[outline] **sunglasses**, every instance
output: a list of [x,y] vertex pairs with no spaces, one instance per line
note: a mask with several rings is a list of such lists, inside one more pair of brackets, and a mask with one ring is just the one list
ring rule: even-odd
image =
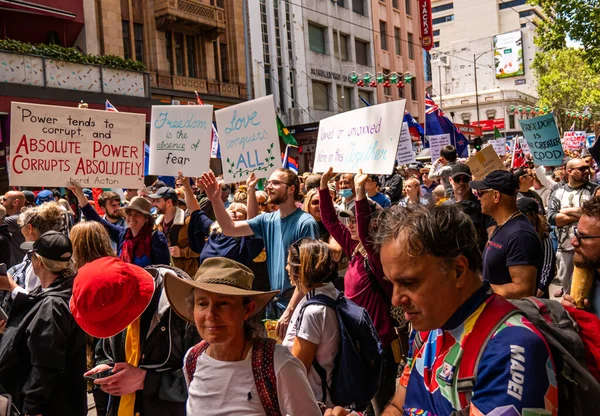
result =
[[481,190],[473,190],[473,192],[477,197],[481,198],[485,193],[493,191],[493,189],[485,189]]
[[589,169],[591,169],[587,166],[584,166],[580,167],[575,167],[570,170],[577,170],[583,173],[585,172],[589,172]]
[[319,201],[318,199],[315,199],[311,200],[310,204],[313,206],[317,206],[319,205]]
[[453,178],[452,178],[455,183],[470,183],[471,179],[469,176],[465,175],[459,175]]

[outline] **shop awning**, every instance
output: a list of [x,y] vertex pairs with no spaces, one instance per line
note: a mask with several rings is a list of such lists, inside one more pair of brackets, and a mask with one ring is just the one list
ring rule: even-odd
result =
[[35,14],[69,20],[75,19],[76,15],[70,11],[64,10],[33,2],[20,0],[0,0],[0,9],[25,12]]

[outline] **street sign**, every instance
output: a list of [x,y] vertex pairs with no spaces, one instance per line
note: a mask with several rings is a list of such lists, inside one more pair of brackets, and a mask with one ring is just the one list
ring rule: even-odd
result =
[[466,135],[470,135],[481,136],[482,134],[482,127],[469,125],[461,124],[455,124],[455,125],[459,130],[462,133]]

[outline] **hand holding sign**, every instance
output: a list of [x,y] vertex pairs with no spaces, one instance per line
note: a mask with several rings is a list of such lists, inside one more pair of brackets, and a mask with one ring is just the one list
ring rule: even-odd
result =
[[212,171],[208,172],[203,174],[199,180],[201,185],[204,189],[207,197],[212,203],[221,199],[221,184]]
[[254,172],[250,174],[246,181],[246,185],[248,190],[254,190],[257,184],[259,179],[255,176]]

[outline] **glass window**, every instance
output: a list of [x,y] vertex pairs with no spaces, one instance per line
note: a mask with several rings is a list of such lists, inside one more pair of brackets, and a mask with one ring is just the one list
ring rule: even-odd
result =
[[184,70],[183,47],[183,34],[178,32],[174,32],[175,56],[175,74],[180,76],[184,76]]
[[356,38],[355,43],[356,63],[360,65],[368,66],[369,61],[368,57],[369,55],[368,50],[369,52],[369,46],[368,42],[361,41]]
[[398,9],[399,9],[399,1],[397,0],[392,0],[392,4],[393,8]]
[[143,36],[143,25],[138,23],[134,23],[134,41],[136,60],[142,62],[144,61],[144,57]]
[[387,23],[383,21],[380,20],[380,45],[382,50],[388,50],[387,41]]
[[396,27],[394,29],[395,48],[395,52],[397,55],[401,55],[401,43],[400,28]]
[[416,93],[417,91],[416,79],[413,79],[412,82],[411,86],[410,84],[411,95],[411,99],[414,101],[418,100],[417,99]]
[[124,58],[127,59],[131,59],[132,57],[131,50],[129,25],[129,21],[125,20],[122,20],[123,43],[124,51]]
[[515,129],[515,115],[513,114],[509,114],[509,129]]
[[166,49],[166,57],[170,73],[173,73],[172,52],[172,32],[170,31],[165,31]]
[[227,83],[229,82],[228,61],[227,46],[228,45],[224,43],[220,43],[220,54],[221,76],[221,81]]
[[309,31],[309,42],[310,50],[322,54],[326,54],[325,33],[325,29],[321,27],[313,25],[309,23],[308,27]]
[[440,43],[439,41],[435,41],[434,43],[434,47],[437,48],[439,47]]
[[340,59],[340,51],[341,53],[341,58],[344,62],[349,60],[348,48],[349,36],[343,34],[339,34],[339,41],[341,45],[341,48],[338,47],[338,32],[334,31],[333,33],[334,47],[334,52],[336,58]]
[[359,89],[358,93],[359,97],[359,106],[360,108],[364,107],[368,107],[367,106],[364,101],[365,101],[371,105],[375,104],[373,101],[373,97],[372,92]]
[[411,1],[413,0],[405,0],[405,5],[406,13],[409,17],[410,16],[412,15],[411,8]]
[[453,15],[449,15],[437,18],[432,19],[432,23],[433,25],[453,21],[454,19],[454,15],[452,14]]
[[440,12],[442,11],[449,10],[453,9],[453,3],[448,3],[446,4],[434,7],[432,7],[431,12],[434,13]]
[[340,7],[345,7],[345,0],[337,0],[337,5]]
[[347,87],[343,87],[344,98],[342,95],[342,87],[338,85],[337,88],[337,106],[338,112],[347,111],[354,109],[353,104],[352,106],[353,100],[353,89]]
[[364,0],[352,0],[352,7],[354,12],[361,15],[366,16],[366,12],[364,2]]
[[313,108],[317,110],[330,111],[328,92],[329,84],[316,81],[312,81],[313,104]]
[[408,55],[409,59],[414,60],[414,46],[413,41],[414,43],[414,38],[412,33],[408,33],[407,36],[407,40],[408,46],[407,44],[408,50]]
[[195,37],[191,36],[186,36],[187,44],[187,48],[188,70],[188,77],[197,78],[198,76],[196,68],[197,68],[196,63],[196,50]]

